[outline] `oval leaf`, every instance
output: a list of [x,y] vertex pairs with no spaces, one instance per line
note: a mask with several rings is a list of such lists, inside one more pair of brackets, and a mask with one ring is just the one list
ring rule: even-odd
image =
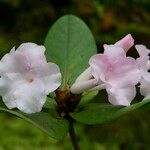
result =
[[57,64],[60,68],[63,78],[62,86],[64,89],[67,85],[67,84],[71,85],[80,74],[87,68],[89,59],[91,56],[97,52],[96,44],[92,34],[91,33],[91,32],[87,26],[83,21],[76,17],[72,15],[66,15],[59,19],[52,27],[48,33],[48,34],[45,41],[46,53],[47,59]]
[[49,136],[58,140],[62,139],[67,133],[68,131],[68,121],[63,119],[61,119],[56,116],[55,116],[53,111],[35,113],[33,114],[25,114],[18,111],[10,110],[1,105],[0,106],[0,112],[6,112],[14,115],[25,120],[26,121],[34,125],[49,135]]
[[71,113],[71,116],[78,122],[86,124],[102,124],[108,122],[109,122],[118,118],[124,115],[137,109],[141,107],[141,108],[145,105],[150,103],[150,100],[144,100],[144,101],[137,103],[127,107],[118,106],[114,106],[110,104],[94,103],[89,103],[85,105],[85,106],[81,108],[79,112]]

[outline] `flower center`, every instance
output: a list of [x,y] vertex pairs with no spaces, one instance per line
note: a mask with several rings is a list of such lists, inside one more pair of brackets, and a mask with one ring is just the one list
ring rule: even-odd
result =
[[31,75],[27,77],[27,80],[30,84],[31,83],[34,81],[34,77],[35,76]]
[[107,71],[112,72],[114,69],[115,68],[111,65],[110,65],[107,67]]

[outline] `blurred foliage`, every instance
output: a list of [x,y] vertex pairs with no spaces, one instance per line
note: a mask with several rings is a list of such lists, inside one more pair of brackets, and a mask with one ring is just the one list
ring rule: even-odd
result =
[[[150,37],[150,18],[149,11],[150,9],[149,0],[107,0],[41,0],[32,0],[28,1],[22,0],[0,0],[0,55],[1,57],[13,47],[28,41],[36,42],[38,44],[42,44],[49,28],[54,22],[57,19],[62,15],[71,13],[83,19],[88,25],[92,31],[96,40],[99,51],[102,51],[102,43],[113,43],[130,32],[136,40],[135,42],[144,44],[148,46]],[[77,125],[77,129],[79,134],[79,139],[82,150],[149,150],[150,144],[149,133],[150,135],[150,125],[149,110],[137,111],[114,122],[108,125],[88,126]],[[73,148],[71,147],[69,137],[65,137],[65,142],[61,141],[57,142],[49,138],[37,129],[22,120],[14,118],[6,114],[0,114],[0,150],[24,150],[28,149],[37,150],[59,149],[64,150],[70,150]]]
[[22,0],[1,0],[0,3],[0,51],[2,51],[2,54],[11,47],[19,44],[26,41],[30,41],[38,43],[43,44],[44,39],[49,28],[53,22],[61,16],[69,13],[74,14],[78,16],[84,20],[89,26],[92,31],[97,42],[98,48],[101,49],[103,43],[112,43],[122,37],[128,33],[131,33],[135,38],[137,43],[149,44],[150,32],[150,18],[149,11],[150,9],[149,0],[122,0],[124,1],[116,0],[112,1],[112,0],[59,0],[32,0],[28,1]]
[[[150,111],[139,110],[134,112],[127,116],[122,117],[118,120],[108,124],[100,125],[88,126],[84,127],[83,125],[76,125],[76,133],[78,133],[78,137],[79,143],[81,147],[81,150],[138,150],[149,150],[149,145],[150,141],[149,136],[149,125],[150,119],[148,114]],[[32,125],[32,126],[28,123],[20,119],[18,119],[7,114],[1,114],[0,117],[1,122],[0,129],[0,150],[25,150],[29,149],[36,150],[73,150],[70,140],[68,135],[63,141],[56,141],[50,138]]]

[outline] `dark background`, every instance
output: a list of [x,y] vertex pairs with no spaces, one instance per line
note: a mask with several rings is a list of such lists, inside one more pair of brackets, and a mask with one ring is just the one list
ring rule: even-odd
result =
[[[30,41],[39,44],[43,44],[47,32],[52,24],[61,16],[67,14],[73,14],[83,19],[90,28],[96,40],[99,51],[102,51],[102,45],[105,43],[113,43],[130,32],[135,39],[135,43],[141,43],[147,45],[149,48],[150,30],[150,5],[149,0],[76,0],[0,0],[0,56],[2,56],[14,46],[18,47],[21,43]],[[150,110],[142,110],[136,111],[112,123],[106,125],[88,126],[77,125],[76,129],[79,134],[80,145],[83,150],[150,150],[150,118],[149,116]],[[25,150],[29,149],[36,150],[72,150],[68,136],[62,141],[57,142],[51,139],[35,128],[27,123],[21,120],[5,114],[0,114],[0,150]],[[132,51],[128,54],[135,55]]]

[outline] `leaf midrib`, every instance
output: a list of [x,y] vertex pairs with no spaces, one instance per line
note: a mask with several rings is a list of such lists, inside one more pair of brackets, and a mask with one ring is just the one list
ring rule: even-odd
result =
[[67,71],[68,73],[68,65],[69,51],[70,35],[70,16],[68,16],[67,23],[67,36],[66,43],[67,41],[66,47],[65,56],[65,60],[64,73],[63,85],[64,91],[66,89],[67,81],[68,83],[68,78],[67,73],[68,75]]

